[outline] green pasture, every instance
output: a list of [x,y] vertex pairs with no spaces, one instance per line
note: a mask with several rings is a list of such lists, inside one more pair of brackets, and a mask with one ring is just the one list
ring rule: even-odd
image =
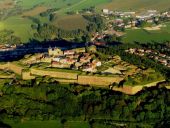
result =
[[126,29],[126,33],[123,38],[123,42],[127,43],[140,42],[146,43],[149,42],[159,42],[170,41],[170,22],[169,24],[168,22],[167,27],[160,29],[162,30],[151,31],[147,31],[143,29],[127,30]]
[[28,19],[17,16],[12,16],[14,17],[9,17],[8,19],[1,21],[0,22],[0,30],[6,29],[8,30],[12,30],[14,31],[14,35],[19,36],[23,42],[27,42],[29,38],[31,38],[33,35],[33,31],[31,27],[32,21]]

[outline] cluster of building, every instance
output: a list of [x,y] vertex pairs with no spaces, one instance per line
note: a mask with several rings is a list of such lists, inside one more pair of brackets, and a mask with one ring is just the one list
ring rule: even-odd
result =
[[[137,27],[138,23],[139,25],[141,21],[145,21],[149,23],[153,23],[158,22],[160,17],[165,17],[170,18],[170,12],[166,11],[166,12],[161,13],[156,10],[149,10],[139,13],[138,13],[131,11],[125,11],[127,12],[119,11],[114,11],[114,12],[107,9],[103,9],[103,13],[102,16],[103,16],[108,20],[109,20],[109,16],[113,16],[117,18],[113,20],[111,20],[114,25],[116,25],[118,27],[128,28]],[[126,23],[124,19],[130,19],[128,18],[132,19],[131,20],[127,22]]]
[[92,52],[94,51],[93,47],[91,52],[86,52],[86,49],[84,48],[79,48],[75,49],[67,50],[62,51],[61,49],[57,48],[49,48],[48,51],[48,53],[43,53],[45,54],[38,55],[26,62],[29,62],[29,64],[43,62],[50,63],[51,67],[56,68],[62,68],[73,69],[88,72],[97,72],[97,67],[101,66],[102,64],[102,62],[96,58],[95,54]]
[[153,59],[158,62],[169,68],[170,68],[170,56],[166,55],[167,54],[162,54],[156,51],[149,49],[141,49],[135,48],[131,48],[127,50],[124,51],[130,53],[130,54],[134,54],[143,57],[141,56],[146,56],[151,59]]
[[104,15],[111,15],[122,18],[127,18],[134,17],[138,19],[148,19],[152,17],[158,17],[163,16],[170,17],[170,12],[168,11],[167,11],[160,13],[159,11],[155,10],[150,10],[144,11],[140,13],[136,13],[135,11],[111,11],[108,9],[103,9],[102,11]]
[[[104,9],[102,10],[103,14],[100,15],[105,18],[107,22],[106,22],[107,24],[105,28],[104,28],[102,32],[98,33],[98,32],[95,33],[91,39],[92,42],[98,41],[103,39],[108,35],[113,35],[119,37],[123,36],[125,34],[124,29],[133,28],[137,29],[143,22],[143,21],[149,23],[147,24],[152,26],[150,27],[145,26],[147,27],[144,29],[149,30],[157,30],[166,25],[156,25],[156,23],[159,23],[160,17],[169,17],[170,19],[170,12],[167,12],[161,13],[156,10],[148,10],[144,12],[140,13],[138,13],[131,11],[125,11],[127,12],[119,11],[111,11],[108,9]],[[98,44],[100,42],[97,42],[97,46]]]

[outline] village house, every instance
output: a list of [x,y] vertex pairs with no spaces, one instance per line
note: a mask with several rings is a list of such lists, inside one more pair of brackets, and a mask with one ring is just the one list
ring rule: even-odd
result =
[[95,60],[93,60],[92,63],[93,64],[97,67],[100,67],[102,65],[101,61]]
[[92,60],[91,56],[88,56],[84,57],[84,56],[80,58],[80,62],[85,63],[90,62],[91,58]]
[[158,59],[158,61],[162,64],[166,66],[168,64],[166,59]]
[[60,62],[63,64],[73,64],[78,61],[76,59],[64,58],[65,59],[61,59]]
[[143,53],[146,51],[143,49],[139,49],[136,51]]
[[82,71],[89,72],[96,72],[97,70],[95,65],[91,63],[88,63],[85,67],[84,65]]
[[74,69],[78,69],[84,64],[80,62],[76,62],[74,66],[76,68]]
[[152,53],[152,50],[148,49],[150,50],[145,50],[145,53]]
[[105,14],[109,14],[109,10],[108,9],[104,9],[101,11]]
[[170,68],[170,63],[169,64],[168,62],[167,67]]
[[71,55],[75,54],[75,51],[73,50],[66,50],[65,52],[64,50],[64,55]]
[[52,61],[51,63],[51,67],[60,68],[70,68],[71,65],[69,64],[61,64],[60,62]]
[[136,49],[130,48],[129,51],[132,55],[133,54],[136,52]]
[[167,56],[164,54],[159,54],[160,57],[165,58]]

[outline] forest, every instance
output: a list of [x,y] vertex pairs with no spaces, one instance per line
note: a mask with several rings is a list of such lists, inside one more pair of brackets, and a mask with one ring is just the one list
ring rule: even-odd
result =
[[[140,128],[144,127],[151,128],[157,128],[170,127],[170,92],[166,88],[161,85],[154,87],[150,88],[146,88],[140,92],[135,95],[126,95],[122,93],[103,88],[97,88],[89,86],[90,85],[84,86],[73,84],[63,85],[48,77],[40,78],[40,77],[35,80],[25,81],[17,79],[5,83],[1,86],[0,93],[0,118],[1,122],[8,120],[13,120],[16,122],[20,122],[25,119],[30,120],[39,120],[43,121],[60,119],[63,124],[71,119],[79,118],[80,121],[88,122],[91,128],[96,128],[99,124],[105,128],[122,128],[120,127]],[[0,127],[5,125],[4,123],[0,123]]]

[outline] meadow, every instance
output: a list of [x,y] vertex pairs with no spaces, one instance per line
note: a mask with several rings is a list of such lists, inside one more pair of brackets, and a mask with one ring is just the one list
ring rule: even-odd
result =
[[9,17],[8,19],[1,21],[0,22],[0,30],[7,29],[12,30],[14,31],[16,36],[19,36],[23,42],[27,42],[29,38],[32,38],[33,36],[33,31],[31,27],[32,21],[25,18],[24,18],[17,16],[12,16],[14,17]]
[[166,22],[166,27],[164,27],[159,30],[148,31],[143,29],[134,29],[136,30],[132,29],[126,30],[126,33],[123,38],[123,42],[127,43],[140,42],[144,43],[151,42],[162,42],[170,40],[170,22],[168,22],[167,24]]

